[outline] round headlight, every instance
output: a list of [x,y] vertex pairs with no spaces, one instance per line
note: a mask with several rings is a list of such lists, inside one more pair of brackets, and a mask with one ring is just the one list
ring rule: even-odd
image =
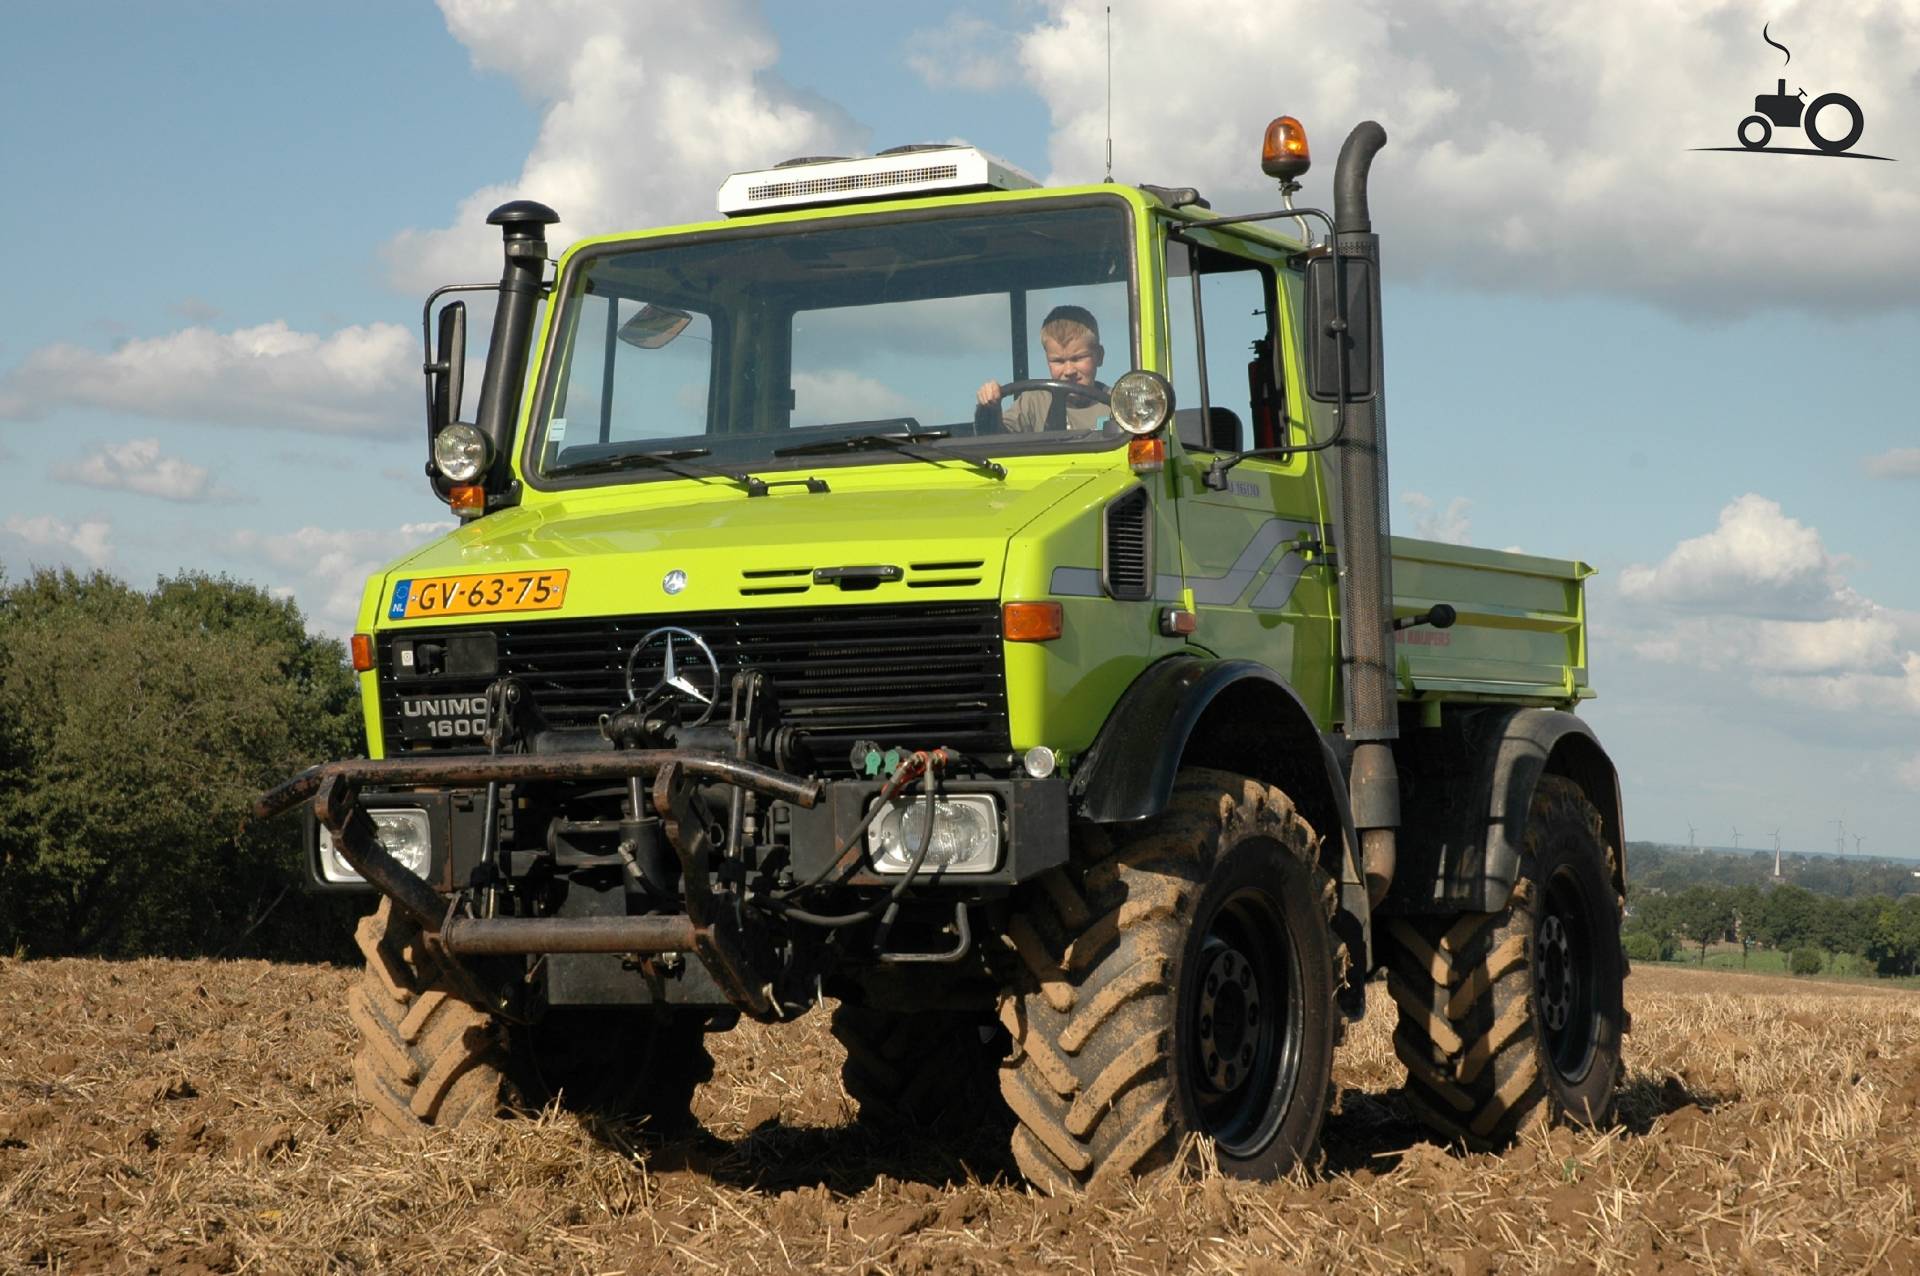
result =
[[1172,415],[1174,404],[1173,390],[1164,377],[1152,371],[1134,370],[1123,375],[1113,383],[1110,393],[1110,405],[1112,418],[1127,432],[1137,435],[1151,434],[1163,428]]
[[432,448],[434,465],[445,478],[456,483],[471,483],[484,472],[490,459],[488,441],[478,428],[469,423],[454,423],[445,427],[435,435]]

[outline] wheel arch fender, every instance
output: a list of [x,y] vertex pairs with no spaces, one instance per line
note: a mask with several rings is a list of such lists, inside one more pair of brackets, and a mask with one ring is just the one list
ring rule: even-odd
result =
[[1277,672],[1255,660],[1172,656],[1147,667],[1119,699],[1075,772],[1070,793],[1081,817],[1095,823],[1127,823],[1151,818],[1168,807],[1178,771],[1184,766],[1207,766],[1246,775],[1283,789],[1321,838],[1321,866],[1338,886],[1340,911],[1357,970],[1365,970],[1370,942],[1368,905],[1341,760],[1297,693]]
[[1516,878],[1534,794],[1543,774],[1561,775],[1577,784],[1600,815],[1602,840],[1614,857],[1609,869],[1615,890],[1624,898],[1626,869],[1623,815],[1617,771],[1588,723],[1568,711],[1519,707],[1467,713],[1458,734],[1449,737],[1449,747],[1466,751],[1468,783],[1465,801],[1458,801],[1443,778],[1411,785],[1404,806],[1402,856],[1388,906],[1405,911],[1494,911],[1506,906]]

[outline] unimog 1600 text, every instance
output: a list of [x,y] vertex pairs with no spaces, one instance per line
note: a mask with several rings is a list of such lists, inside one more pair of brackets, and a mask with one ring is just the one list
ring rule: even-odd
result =
[[1588,695],[1583,563],[1393,538],[1388,531],[1379,250],[1367,182],[1384,130],[1362,123],[1341,148],[1330,213],[1292,205],[1309,153],[1297,121],[1280,118],[1261,156],[1285,206],[1269,213],[1219,216],[1194,189],[1111,184],[1051,189],[970,147],[906,147],[859,159],[801,159],[725,182],[719,221],[575,242],[547,272],[548,207],[520,200],[494,210],[506,253],[474,422],[460,421],[466,309],[440,289],[428,353],[429,478],[463,525],[369,581],[352,644],[372,757],[316,766],[258,801],[261,817],[309,802],[315,883],[384,896],[357,934],[368,968],[351,1001],[370,1123],[405,1130],[559,1100],[676,1125],[710,1066],[703,1037],[740,1020],[790,1021],[828,1000],[861,1120],[928,1124],[1005,1102],[1015,1162],[1034,1184],[1066,1190],[1167,1165],[1198,1135],[1232,1174],[1272,1176],[1313,1153],[1329,1104],[1333,1048],[1383,970],[1411,1107],[1445,1137],[1484,1147],[1541,1118],[1605,1122],[1621,1067],[1623,838],[1615,769],[1575,709]]

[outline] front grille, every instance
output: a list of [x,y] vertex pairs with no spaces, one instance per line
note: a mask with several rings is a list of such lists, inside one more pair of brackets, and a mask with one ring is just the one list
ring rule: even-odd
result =
[[[689,629],[707,641],[722,669],[722,717],[726,680],[744,663],[766,673],[778,696],[784,723],[805,732],[814,758],[827,771],[844,771],[853,742],[867,738],[884,744],[947,745],[972,754],[1006,753],[1010,748],[998,605],[990,602],[826,607],[632,616],[589,620],[521,621],[486,627],[496,635],[500,676],[518,676],[554,727],[590,727],[625,703],[625,662],[635,643],[650,630],[669,625]],[[378,635],[381,716],[389,752],[474,748],[470,741],[401,742],[398,695],[458,695],[482,692],[490,678],[447,676],[401,682],[395,676],[394,631]],[[408,629],[398,635],[415,640],[432,634]]]

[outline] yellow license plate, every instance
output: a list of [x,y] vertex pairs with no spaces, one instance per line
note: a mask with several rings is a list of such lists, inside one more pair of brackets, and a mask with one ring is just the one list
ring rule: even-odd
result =
[[500,612],[552,610],[563,605],[569,572],[563,569],[540,572],[515,572],[447,577],[402,579],[395,584],[389,608],[389,619],[394,620]]

